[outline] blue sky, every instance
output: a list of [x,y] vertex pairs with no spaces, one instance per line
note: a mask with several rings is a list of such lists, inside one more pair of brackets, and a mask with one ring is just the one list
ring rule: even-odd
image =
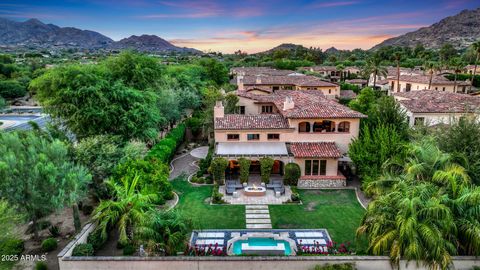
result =
[[332,46],[342,49],[369,48],[385,39],[429,25],[447,16],[453,15],[464,9],[472,9],[480,7],[480,0],[410,0],[400,1],[344,0],[327,1],[323,0],[262,0],[225,1],[215,0],[155,0],[67,0],[63,1],[45,0],[0,0],[0,16],[20,21],[30,18],[37,18],[44,22],[64,26],[69,26],[97,31],[116,40],[133,35],[154,34],[166,39],[177,45],[212,51],[232,52],[239,49],[252,53],[268,49],[281,43],[286,42],[318,47],[325,49]]

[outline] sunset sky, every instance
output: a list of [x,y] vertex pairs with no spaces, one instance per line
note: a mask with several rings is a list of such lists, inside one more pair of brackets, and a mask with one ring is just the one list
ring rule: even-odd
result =
[[343,0],[329,1],[255,0],[231,1],[209,0],[156,0],[66,0],[62,1],[44,0],[40,1],[0,0],[0,16],[20,21],[30,18],[37,18],[46,23],[52,23],[63,27],[68,26],[97,31],[115,40],[127,37],[131,35],[155,34],[179,46],[191,47],[205,51],[219,51],[229,53],[239,49],[251,53],[266,50],[282,43],[292,43],[318,47],[325,49],[334,46],[340,49],[369,48],[385,39],[427,26],[447,16],[453,15],[464,9],[480,8],[480,0],[409,0],[399,1]]

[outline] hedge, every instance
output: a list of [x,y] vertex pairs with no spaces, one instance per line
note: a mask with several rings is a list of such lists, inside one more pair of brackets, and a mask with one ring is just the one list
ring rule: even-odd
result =
[[79,244],[76,246],[72,252],[72,255],[75,256],[93,256],[94,254],[94,249],[92,245],[92,244],[85,243],[83,244]]
[[166,135],[164,139],[161,140],[148,152],[147,157],[150,158],[155,158],[159,161],[168,164],[173,158],[175,154],[177,148],[183,141],[185,133],[186,127],[184,123],[181,123],[174,128]]
[[284,183],[288,185],[296,186],[301,175],[301,170],[299,165],[295,163],[289,163],[285,165],[285,173],[283,179],[284,179]]
[[251,162],[250,160],[242,157],[243,158],[239,158],[238,160],[240,167],[240,180],[243,184],[244,183],[248,182],[249,175]]
[[270,178],[272,169],[274,164],[274,160],[272,158],[268,157],[262,157],[264,158],[260,158],[261,176],[261,178],[262,182],[267,183],[269,183]]
[[225,176],[225,171],[228,165],[228,161],[224,158],[223,157],[219,157],[214,159],[213,159],[211,163],[211,172],[214,177],[214,180],[216,184],[222,185],[224,184]]

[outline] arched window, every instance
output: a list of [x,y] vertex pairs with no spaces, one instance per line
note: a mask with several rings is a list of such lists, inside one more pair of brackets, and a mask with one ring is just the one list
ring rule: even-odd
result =
[[338,128],[338,132],[346,132],[348,133],[350,129],[350,123],[345,121],[344,122],[340,122]]
[[324,121],[314,122],[313,128],[313,132],[335,132],[335,122],[328,120],[322,120]]
[[310,132],[310,123],[308,122],[302,122],[300,123],[299,124],[299,128],[298,126],[299,132]]

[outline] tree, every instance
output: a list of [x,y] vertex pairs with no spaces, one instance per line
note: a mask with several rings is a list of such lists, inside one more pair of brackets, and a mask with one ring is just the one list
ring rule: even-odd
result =
[[26,92],[26,87],[17,81],[15,80],[0,80],[0,97],[2,97],[6,99],[12,99],[21,97],[25,96]]
[[225,179],[225,169],[226,171],[228,165],[228,161],[224,158],[222,157],[218,157],[213,159],[210,166],[210,170],[216,183],[219,184],[223,184]]
[[[402,54],[399,52],[395,52],[392,56],[392,57],[396,64],[397,70],[397,77],[396,75],[397,83],[397,92],[400,92],[400,62],[402,59]],[[394,89],[391,90],[394,91]]]
[[291,185],[292,186],[296,186],[301,175],[301,170],[299,165],[295,163],[289,163],[285,165],[285,173],[283,179],[285,184]]
[[352,109],[362,113],[367,114],[371,109],[374,105],[377,99],[377,95],[373,89],[369,87],[365,87],[367,88],[362,89],[356,99],[351,100],[348,105]]
[[374,89],[376,86],[377,76],[382,76],[386,77],[387,76],[387,72],[386,68],[382,65],[383,60],[379,55],[375,55],[367,59],[366,68],[369,72],[369,74],[373,74],[374,78],[373,85]]
[[344,81],[344,79],[345,79],[343,75],[345,68],[346,67],[342,64],[340,64],[336,66],[336,70],[340,72],[340,81]]
[[0,197],[5,198],[13,206],[17,207],[26,214],[27,218],[32,221],[35,237],[38,238],[37,221],[54,210],[61,209],[67,204],[71,204],[78,196],[70,192],[80,192],[91,178],[86,169],[70,162],[67,148],[64,143],[57,140],[49,141],[32,133],[6,133],[0,134],[0,179]]
[[1,110],[6,107],[6,103],[4,99],[1,97],[0,98],[0,110]]
[[475,54],[474,70],[472,76],[471,83],[469,87],[469,92],[471,92],[471,90],[476,73],[477,68],[479,59],[480,59],[480,40],[478,40],[471,45],[473,50],[474,50]]
[[436,140],[438,143],[440,149],[450,154],[455,162],[462,165],[466,170],[472,180],[476,185],[480,185],[480,135],[480,124],[476,118],[460,118],[458,121],[447,127],[435,133]]
[[8,240],[17,237],[17,232],[16,228],[21,222],[23,218],[21,214],[17,212],[15,208],[11,207],[9,203],[5,200],[0,200],[0,231],[2,232],[0,235],[0,243]]
[[145,244],[146,249],[149,254],[155,254],[171,256],[176,255],[177,252],[187,240],[187,236],[192,227],[192,221],[176,211],[161,212],[156,210],[148,213],[148,218],[138,230],[136,242],[140,244]]
[[240,166],[240,181],[243,183],[247,183],[248,181],[249,174],[250,170],[251,162],[250,160],[242,157],[238,159],[238,162]]
[[112,189],[114,195],[112,199],[101,201],[98,207],[94,210],[92,219],[101,233],[102,238],[105,239],[108,237],[108,230],[115,227],[119,233],[119,243],[124,246],[134,239],[136,230],[148,219],[148,212],[154,209],[153,201],[155,200],[155,194],[143,191],[139,185],[139,176],[132,178],[124,178],[121,184],[113,180],[107,181],[107,185]]
[[444,63],[448,63],[451,59],[457,55],[457,51],[452,44],[448,43],[444,43],[446,44],[443,44],[439,51],[439,55],[442,62]]
[[267,183],[269,182],[272,169],[274,164],[274,160],[272,158],[268,157],[262,157],[264,158],[260,158],[261,176],[262,182]]
[[427,72],[429,76],[429,80],[428,89],[431,89],[433,77],[434,73],[440,69],[440,67],[438,63],[433,61],[428,61],[424,63],[424,70],[427,71]]
[[451,59],[449,65],[452,70],[453,68],[454,74],[454,93],[458,92],[457,91],[457,76],[464,70],[465,66],[465,65],[460,58],[456,57]]
[[224,64],[212,58],[207,58],[209,59],[204,59],[200,60],[199,64],[204,68],[204,72],[207,80],[211,80],[213,82],[218,86],[220,86],[223,84],[228,82],[228,71]]
[[237,110],[237,105],[239,101],[239,100],[238,96],[233,93],[228,93],[225,97],[225,113],[228,114],[232,114],[237,113],[238,109]]
[[156,106],[158,96],[152,91],[140,91],[125,85],[122,81],[109,81],[108,71],[99,66],[68,66],[49,70],[43,75],[32,81],[30,87],[37,92],[37,97],[44,107],[45,111],[51,115],[54,119],[58,119],[81,139],[89,136],[103,134],[118,135],[127,140],[134,138],[145,140],[156,138],[158,125],[162,119]]
[[366,120],[370,127],[374,128],[380,126],[390,125],[395,127],[401,138],[408,139],[409,130],[409,126],[407,120],[408,119],[405,111],[395,99],[391,96],[382,96],[372,105],[366,113],[368,117]]

